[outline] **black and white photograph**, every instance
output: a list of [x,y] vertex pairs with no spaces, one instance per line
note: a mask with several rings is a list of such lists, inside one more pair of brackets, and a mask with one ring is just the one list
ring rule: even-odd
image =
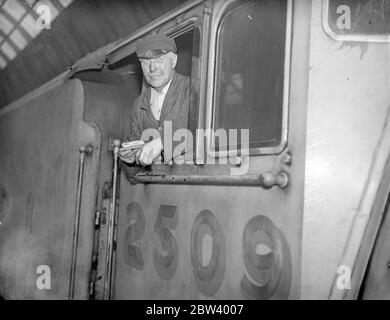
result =
[[240,317],[264,300],[390,300],[390,0],[0,0],[0,300],[131,300],[146,319],[195,319],[205,316]]

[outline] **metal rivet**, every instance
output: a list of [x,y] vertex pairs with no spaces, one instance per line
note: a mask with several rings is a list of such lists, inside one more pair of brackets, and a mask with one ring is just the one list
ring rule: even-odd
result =
[[238,157],[235,157],[234,161],[234,165],[239,166],[241,166],[242,162],[241,157],[237,156]]
[[287,165],[291,165],[292,161],[292,158],[291,153],[288,152],[284,154],[282,158],[282,162]]

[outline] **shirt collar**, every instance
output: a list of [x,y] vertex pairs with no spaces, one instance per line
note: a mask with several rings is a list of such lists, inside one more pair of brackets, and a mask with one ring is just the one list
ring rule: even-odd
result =
[[161,93],[165,95],[163,96],[165,96],[169,88],[172,81],[172,77],[171,80],[163,87],[161,91],[158,91],[152,87],[151,86],[152,91],[157,92],[155,93],[161,94]]

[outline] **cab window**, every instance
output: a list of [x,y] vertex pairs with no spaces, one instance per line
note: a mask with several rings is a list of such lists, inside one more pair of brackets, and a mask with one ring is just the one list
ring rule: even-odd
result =
[[[215,88],[215,106],[213,118],[214,130],[223,129],[238,129],[238,141],[240,141],[240,129],[249,129],[250,148],[273,148],[281,145],[283,126],[284,85],[285,67],[285,61],[287,10],[287,1],[253,1],[228,10],[218,26],[217,40]],[[225,146],[220,144],[218,140],[214,143],[219,150],[236,148],[234,146]]]
[[[195,28],[191,28],[174,36],[168,35],[174,38],[177,46],[177,52],[178,58],[176,67],[176,71],[183,75],[190,77],[191,79],[190,112],[189,111],[188,127],[191,131],[195,130],[198,105],[197,101],[198,89],[197,82],[192,79],[197,79],[197,68],[193,69],[193,65],[197,66],[199,46],[199,29]],[[119,61],[114,64],[110,65],[110,70],[120,74],[125,84],[133,95],[129,100],[126,115],[128,114],[129,110],[137,96],[148,87],[143,76],[141,66],[135,53],[134,53]],[[123,137],[125,137],[128,127],[127,116],[124,116],[121,126],[122,127]]]

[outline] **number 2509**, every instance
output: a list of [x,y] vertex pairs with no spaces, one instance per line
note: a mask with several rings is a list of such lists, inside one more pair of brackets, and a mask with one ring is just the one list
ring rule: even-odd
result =
[[[248,273],[255,283],[244,273],[241,279],[240,287],[244,297],[252,299],[268,299],[277,294],[277,298],[288,298],[291,283],[292,267],[289,247],[282,231],[278,229],[270,219],[262,215],[258,215],[251,218],[245,226],[243,233],[242,253],[245,266]],[[195,217],[192,227],[190,237],[190,252],[193,275],[199,291],[206,296],[212,296],[218,291],[224,278],[226,262],[226,249],[223,231],[214,214],[209,210],[203,210]],[[155,247],[153,251],[153,263],[158,274],[162,279],[169,280],[174,276],[178,263],[178,243],[173,234],[178,224],[177,206],[161,205],[154,226],[154,234],[158,237],[162,247],[166,254],[162,255]],[[140,270],[144,270],[144,257],[141,248],[133,244],[141,239],[145,231],[145,214],[139,203],[131,201],[126,208],[128,221],[132,223],[128,226],[124,236],[124,259],[127,266]],[[273,251],[262,255],[256,252],[253,245],[255,232],[263,231],[271,241]],[[210,260],[206,267],[202,265],[200,256],[203,248],[199,248],[208,228],[212,241],[212,251]],[[264,278],[268,280],[264,284]]]

